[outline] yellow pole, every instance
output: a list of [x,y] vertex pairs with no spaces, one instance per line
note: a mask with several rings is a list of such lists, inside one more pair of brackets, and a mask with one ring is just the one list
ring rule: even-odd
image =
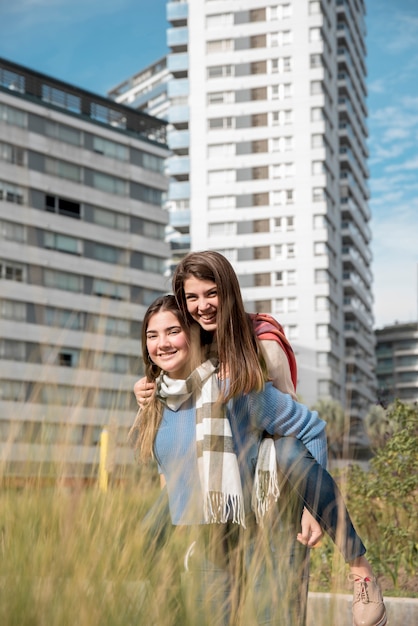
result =
[[109,434],[107,429],[103,428],[100,438],[100,451],[99,474],[99,487],[101,491],[106,492],[108,487],[108,480],[107,461],[109,442]]

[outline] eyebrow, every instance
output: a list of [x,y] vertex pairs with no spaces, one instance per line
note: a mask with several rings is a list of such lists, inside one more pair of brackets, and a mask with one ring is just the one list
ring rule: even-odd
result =
[[[181,326],[182,325],[174,325],[164,329],[165,332],[172,330],[177,329],[183,330]],[[151,329],[147,329],[146,334],[151,333],[156,333],[159,331]]]

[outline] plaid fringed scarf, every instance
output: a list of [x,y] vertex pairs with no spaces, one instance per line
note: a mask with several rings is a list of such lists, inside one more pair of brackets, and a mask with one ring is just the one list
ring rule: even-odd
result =
[[216,360],[208,359],[185,380],[173,380],[163,373],[157,381],[157,395],[170,409],[176,410],[191,396],[196,412],[196,438],[199,475],[203,493],[205,523],[225,523],[229,521],[240,524],[245,528],[245,516],[243,495],[237,457],[235,452],[231,427],[223,403],[219,402],[218,365]]
[[274,502],[278,500],[280,493],[278,481],[277,470],[276,452],[273,439],[269,437],[263,438],[259,447],[253,487],[251,504],[258,524],[262,525],[264,516],[270,509]]

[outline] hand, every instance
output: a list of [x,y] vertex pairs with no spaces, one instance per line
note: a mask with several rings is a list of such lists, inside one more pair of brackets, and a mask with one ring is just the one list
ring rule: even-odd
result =
[[138,404],[141,407],[146,404],[149,400],[154,395],[156,386],[154,382],[149,382],[145,376],[135,383],[133,390]]
[[297,540],[302,544],[307,546],[311,548],[316,546],[324,534],[320,525],[306,508],[304,508],[301,521],[301,532],[297,536]]

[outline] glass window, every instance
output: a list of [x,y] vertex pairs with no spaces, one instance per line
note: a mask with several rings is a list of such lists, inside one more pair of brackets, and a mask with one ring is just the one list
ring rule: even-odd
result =
[[100,296],[107,297],[120,300],[129,300],[129,286],[125,284],[115,283],[102,279],[95,278],[93,281],[93,293]]
[[19,204],[24,204],[24,190],[21,188],[10,184],[6,182],[0,181],[0,201],[4,201]]
[[81,167],[72,163],[55,159],[49,157],[45,157],[45,169],[46,173],[63,178],[77,182],[81,182]]
[[81,292],[82,290],[83,281],[81,276],[72,273],[62,272],[54,270],[44,269],[44,282],[45,286],[74,292]]
[[0,300],[0,317],[17,321],[26,321],[26,303],[16,301],[6,300]]
[[93,171],[93,187],[98,189],[107,193],[114,193],[112,194],[127,196],[128,194],[128,186],[127,181],[110,175],[99,172]]
[[119,213],[105,209],[94,207],[93,210],[93,219],[94,223],[110,228],[119,230],[124,231],[129,231],[129,216]]
[[84,329],[84,313],[75,311],[50,307],[46,307],[44,314],[44,323],[49,326],[53,326],[75,330],[80,330]]
[[81,131],[66,125],[50,121],[45,119],[45,132],[47,136],[58,139],[59,140],[76,146],[80,146],[82,142],[82,135]]
[[94,258],[100,261],[116,264],[119,262],[120,250],[112,246],[104,245],[106,244],[93,243],[93,258]]
[[3,239],[20,242],[22,243],[25,242],[25,227],[20,224],[2,220],[0,220],[0,232]]
[[101,137],[93,136],[93,150],[98,153],[102,154],[108,157],[123,161],[129,161],[129,149],[125,146],[121,144],[115,142]]
[[81,248],[82,244],[80,240],[76,238],[65,235],[57,234],[59,233],[44,232],[44,247],[64,252],[74,254],[81,254]]
[[16,126],[23,128],[27,128],[27,113],[13,107],[0,103],[0,120],[8,124]]

